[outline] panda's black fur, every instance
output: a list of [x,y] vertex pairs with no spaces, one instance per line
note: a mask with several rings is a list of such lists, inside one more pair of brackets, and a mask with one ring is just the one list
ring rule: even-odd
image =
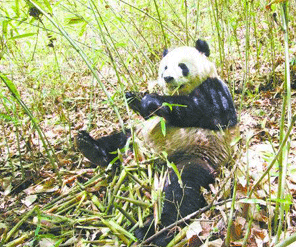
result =
[[[230,93],[227,87],[217,78],[207,78],[201,85],[197,87],[188,95],[166,96],[155,94],[146,94],[140,101],[136,98],[130,103],[130,107],[141,114],[146,120],[153,115],[156,115],[164,118],[169,125],[180,127],[197,127],[214,130],[222,128],[235,126],[237,122],[235,111]],[[175,106],[171,108],[168,106],[163,106],[164,102],[171,104],[176,104],[181,106]],[[128,92],[127,97],[130,98],[134,95]]]
[[[165,95],[155,94],[147,94],[128,92],[126,96],[130,107],[144,117],[145,121],[136,131],[137,136],[150,148],[159,155],[163,150],[167,153],[169,161],[174,163],[180,171],[183,187],[180,186],[176,173],[170,170],[163,189],[165,196],[161,218],[161,226],[165,227],[206,205],[204,198],[200,191],[200,187],[206,187],[214,181],[219,168],[227,163],[231,154],[230,147],[231,131],[237,123],[235,108],[228,88],[218,76],[215,67],[207,58],[211,52],[206,41],[198,40],[194,48],[188,47],[177,48],[170,52],[164,51],[165,56],[160,64],[158,84],[165,89]],[[105,166],[117,156],[111,153],[125,146],[127,139],[132,135],[129,129],[125,133],[121,132],[95,140],[82,130],[76,137],[76,144],[78,148],[93,164]],[[136,229],[135,234],[138,239],[146,238],[154,234],[154,225],[150,226],[154,217],[150,217],[147,224],[142,228]],[[158,246],[164,246],[174,237],[165,232],[151,242]],[[166,119],[166,136],[163,135],[159,117]]]

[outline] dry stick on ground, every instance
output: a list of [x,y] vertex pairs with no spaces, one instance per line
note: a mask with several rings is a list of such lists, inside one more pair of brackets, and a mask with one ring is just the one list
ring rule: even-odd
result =
[[190,219],[199,215],[207,211],[212,207],[219,206],[232,201],[231,197],[230,199],[224,200],[220,202],[214,203],[215,204],[211,203],[211,204],[196,211],[179,220],[172,224],[164,228],[141,243],[141,245],[149,244],[153,239],[157,237],[164,232],[174,227],[179,224],[183,223]]

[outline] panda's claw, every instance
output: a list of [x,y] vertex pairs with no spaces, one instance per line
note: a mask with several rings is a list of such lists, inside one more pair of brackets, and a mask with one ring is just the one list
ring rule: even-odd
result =
[[125,96],[127,100],[128,105],[132,110],[141,114],[141,102],[142,96],[141,94],[137,94],[133,92],[126,92]]
[[125,95],[126,99],[129,100],[135,97],[135,93],[133,92],[126,92]]

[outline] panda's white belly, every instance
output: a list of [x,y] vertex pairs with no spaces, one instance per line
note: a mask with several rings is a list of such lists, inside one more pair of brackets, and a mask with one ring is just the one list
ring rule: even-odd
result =
[[146,121],[141,125],[137,127],[136,136],[138,137],[142,147],[146,148],[153,153],[163,158],[163,152],[166,152],[168,156],[178,153],[182,153],[191,155],[195,155],[200,158],[208,160],[213,166],[220,166],[228,162],[232,152],[231,141],[235,135],[236,128],[218,131],[209,130],[193,127],[185,127],[183,128],[166,125],[166,135],[164,136],[162,132],[160,117],[154,117]]

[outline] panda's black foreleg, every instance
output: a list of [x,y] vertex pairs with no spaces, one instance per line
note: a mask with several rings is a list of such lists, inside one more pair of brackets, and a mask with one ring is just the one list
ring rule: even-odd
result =
[[118,154],[111,154],[118,149],[123,148],[126,144],[127,140],[130,136],[130,130],[126,130],[125,133],[121,132],[102,137],[96,140],[91,137],[86,131],[80,131],[75,138],[75,145],[83,155],[95,165],[103,166],[107,166]]
[[[161,215],[161,224],[163,228],[190,214],[207,205],[206,202],[200,190],[200,186],[207,187],[209,184],[214,182],[215,175],[207,162],[193,156],[182,156],[178,158],[174,157],[175,162],[179,161],[177,166],[181,174],[183,187],[180,186],[177,176],[173,170],[170,171],[163,190],[165,197],[162,214]],[[142,229],[140,228],[136,230],[135,234],[138,239],[148,238],[154,234],[154,225],[150,226],[154,219],[151,217]],[[174,233],[171,229],[163,233],[152,241],[152,243],[158,246],[165,246],[174,238]]]
[[143,97],[148,93],[146,92],[127,92],[126,91],[125,96],[127,100],[128,106],[134,111],[141,114],[142,115],[143,110],[142,108],[141,101]]

